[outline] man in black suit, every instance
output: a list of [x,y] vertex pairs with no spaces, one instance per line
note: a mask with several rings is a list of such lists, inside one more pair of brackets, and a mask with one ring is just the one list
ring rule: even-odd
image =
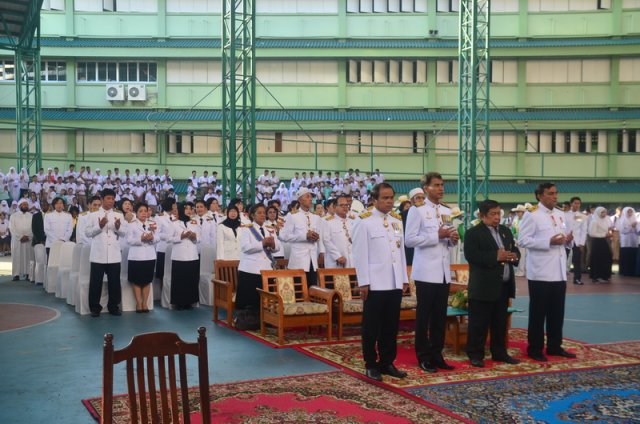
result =
[[507,311],[510,298],[515,298],[515,281],[514,266],[518,263],[520,256],[511,232],[506,226],[500,225],[501,209],[498,201],[486,200],[479,204],[479,216],[482,222],[468,230],[465,235],[464,252],[470,267],[468,294],[469,294],[468,337],[466,352],[473,366],[484,367],[484,350],[488,329],[491,331],[490,348],[493,360],[517,365],[518,360],[508,355],[506,344]]

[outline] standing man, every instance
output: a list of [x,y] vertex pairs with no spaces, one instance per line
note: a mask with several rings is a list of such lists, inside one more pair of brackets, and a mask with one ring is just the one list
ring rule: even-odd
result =
[[17,281],[23,279],[28,280],[29,268],[30,261],[33,256],[33,248],[31,244],[31,240],[33,236],[32,229],[32,215],[29,211],[29,204],[28,200],[23,198],[19,200],[18,205],[19,210],[11,215],[9,224],[11,236],[11,250],[13,281]]
[[575,358],[576,354],[568,352],[562,348],[562,333],[565,307],[566,285],[566,256],[565,247],[571,247],[573,234],[567,231],[563,212],[555,209],[558,193],[555,183],[540,183],[534,192],[540,204],[524,215],[520,228],[519,244],[527,249],[526,278],[527,276],[530,298],[528,332],[528,356],[537,361],[544,362],[548,360],[544,353],[545,321],[547,332],[547,355]]
[[321,235],[323,225],[321,217],[313,213],[311,209],[312,205],[312,192],[308,189],[302,186],[297,193],[297,199],[300,204],[300,208],[298,212],[292,213],[288,216],[283,229],[278,236],[281,242],[290,244],[290,253],[288,265],[288,269],[303,269],[306,273],[308,286],[315,285],[317,280],[316,273],[318,266],[318,257],[319,253],[323,253],[324,249]]
[[76,243],[84,245],[91,245],[91,238],[87,237],[86,232],[86,228],[91,213],[96,212],[100,208],[101,204],[101,200],[99,196],[92,196],[89,200],[89,210],[80,214],[77,221],[76,228]]
[[325,219],[324,246],[325,244],[325,268],[349,268],[353,267],[352,238],[355,215],[350,215],[352,200],[350,196],[344,195],[340,195],[336,201],[335,214],[330,216]]
[[120,278],[121,264],[121,251],[119,238],[125,236],[124,217],[121,213],[113,209],[115,202],[115,191],[105,188],[102,192],[102,205],[97,211],[90,214],[85,232],[87,236],[91,238],[90,267],[89,304],[92,317],[99,317],[102,309],[100,302],[104,274],[107,274],[108,288],[108,309],[110,314],[120,316],[121,288]]
[[442,354],[444,346],[449,285],[451,281],[450,260],[450,250],[457,242],[459,238],[457,231],[450,223],[451,210],[441,203],[444,193],[444,180],[438,172],[430,172],[422,178],[423,190],[427,196],[424,205],[410,207],[405,234],[407,246],[415,248],[411,277],[415,280],[417,301],[416,316],[415,343],[416,354],[420,368],[431,373],[436,372],[438,368],[451,371],[454,367],[446,363]]
[[[412,206],[416,206],[418,207],[424,205],[425,199],[425,194],[423,188],[414,188],[409,192],[409,196],[410,200]],[[414,249],[410,247],[405,246],[405,255],[407,260],[407,264],[412,265],[413,261]],[[402,216],[403,225],[406,230],[406,223],[408,215],[410,208],[400,211],[401,218]]]
[[568,230],[573,234],[574,242],[572,249],[567,251],[572,253],[573,276],[574,274],[573,284],[580,285],[584,285],[581,280],[582,268],[582,257],[587,235],[587,216],[581,212],[581,201],[580,197],[572,197],[570,200],[570,209],[565,215]]
[[372,191],[374,202],[374,208],[360,216],[362,220],[358,222],[354,229],[353,242],[354,260],[361,296],[363,300],[362,346],[367,378],[382,382],[382,373],[397,378],[405,378],[407,373],[396,368],[393,363],[397,353],[397,340],[402,292],[408,290],[408,281],[404,251],[402,223],[397,214],[391,214],[394,202],[394,191],[391,185],[384,182],[375,186]]
[[483,368],[486,339],[490,328],[491,332],[490,350],[493,360],[517,365],[520,361],[512,357],[507,353],[506,338],[509,299],[515,297],[515,279],[514,266],[519,259],[519,253],[512,234],[508,227],[500,224],[501,209],[498,201],[486,200],[479,204],[479,216],[482,222],[468,230],[465,235],[464,251],[465,257],[470,265],[470,272],[468,290],[469,295],[468,338],[466,351],[472,366]]

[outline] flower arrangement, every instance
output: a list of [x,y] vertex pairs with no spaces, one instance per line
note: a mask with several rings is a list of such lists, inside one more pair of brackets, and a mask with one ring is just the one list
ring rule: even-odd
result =
[[468,290],[464,289],[466,290],[461,290],[457,291],[450,296],[448,303],[450,307],[466,310],[468,307]]

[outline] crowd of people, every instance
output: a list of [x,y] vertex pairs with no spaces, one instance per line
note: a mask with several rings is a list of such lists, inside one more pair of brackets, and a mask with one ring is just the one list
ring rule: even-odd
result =
[[[148,312],[150,286],[156,277],[162,281],[165,261],[171,261],[170,303],[174,309],[190,309],[199,302],[199,260],[204,245],[214,249],[216,259],[239,260],[236,327],[254,330],[259,324],[259,298],[256,289],[261,287],[260,271],[274,268],[278,258],[287,258],[289,269],[304,269],[309,286],[315,284],[318,267],[355,267],[364,304],[362,331],[366,376],[379,381],[383,373],[400,379],[407,374],[394,366],[400,302],[408,284],[407,265],[411,265],[411,279],[415,281],[417,303],[415,341],[416,355],[420,368],[426,372],[452,369],[443,356],[445,323],[452,263],[470,263],[468,355],[473,366],[484,367],[484,344],[490,328],[492,360],[513,364],[518,363],[505,349],[506,309],[509,299],[515,295],[515,276],[524,275],[530,282],[529,357],[544,362],[544,329],[547,324],[547,355],[573,356],[561,344],[568,261],[573,264],[574,284],[581,285],[583,272],[589,272],[593,282],[609,282],[613,259],[619,259],[621,275],[640,275],[640,264],[638,215],[630,206],[609,217],[604,207],[583,211],[580,199],[574,196],[561,211],[555,184],[541,184],[535,192],[538,205],[518,205],[506,213],[497,201],[482,201],[472,226],[465,229],[460,209],[443,204],[444,180],[437,172],[428,173],[410,195],[399,198],[380,172],[362,175],[358,170],[324,175],[323,171],[295,174],[288,186],[271,170],[257,178],[256,198],[251,206],[236,197],[225,206],[216,172],[191,175],[184,201],[179,201],[168,170],[149,173],[148,169],[120,174],[117,168],[103,175],[84,166],[77,172],[72,164],[62,175],[57,168],[31,176],[11,170],[0,178],[5,193],[0,205],[0,253],[12,253],[14,280],[27,279],[34,246],[42,243],[48,251],[56,240],[90,245],[89,308],[92,316],[99,317],[103,307],[100,302],[105,274],[109,296],[107,308],[112,315],[120,315],[121,289],[120,273],[123,256],[129,261],[127,280],[133,286],[137,312]],[[620,243],[616,254],[616,232]],[[171,244],[171,256],[164,257]]]

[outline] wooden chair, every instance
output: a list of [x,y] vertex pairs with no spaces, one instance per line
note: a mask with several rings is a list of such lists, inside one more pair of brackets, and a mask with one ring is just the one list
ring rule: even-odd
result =
[[276,259],[276,269],[287,269],[288,263],[288,259],[284,258],[278,258],[280,259]]
[[214,266],[214,277],[211,282],[214,287],[213,312],[213,321],[218,321],[219,309],[221,308],[226,310],[226,321],[229,326],[233,325],[233,318],[235,306],[235,298],[237,283],[239,260],[216,260]]
[[338,339],[341,340],[343,333],[343,326],[346,324],[361,324],[362,320],[363,305],[357,280],[357,276],[355,268],[318,268],[317,273],[320,287],[335,291],[333,306],[333,314],[337,321]]
[[[460,353],[462,347],[466,346],[468,333],[468,324],[466,315],[452,315],[447,316],[445,338],[445,343],[450,344],[456,354]],[[452,294],[468,288],[469,274],[469,264],[451,264],[450,269],[456,280],[451,282],[449,292]]]
[[407,269],[407,273],[409,280],[409,293],[403,295],[401,303],[400,316],[400,321],[406,320],[410,321],[416,319],[416,315],[417,299],[416,294],[415,281],[411,278],[412,266],[408,264]]
[[[211,423],[210,410],[206,329],[202,326],[198,330],[198,340],[194,343],[187,343],[180,339],[177,334],[168,332],[159,332],[136,335],[127,346],[119,350],[114,350],[112,333],[104,336],[103,373],[102,422],[111,424],[113,419],[113,389],[114,365],[126,361],[126,368],[130,422],[136,424],[181,422],[186,424],[190,423],[186,361],[186,355],[197,356],[198,362],[200,412],[204,423]],[[178,360],[179,382],[179,392],[176,376],[176,356]]]
[[450,288],[450,292],[453,293],[458,291],[467,289],[469,280],[469,264],[451,264],[450,269],[455,277],[455,281],[452,281]]
[[334,291],[315,286],[308,288],[304,270],[298,270],[261,270],[263,288],[258,290],[260,294],[260,306],[261,334],[265,336],[265,329],[267,324],[274,326],[278,329],[278,344],[284,344],[284,328],[327,325],[327,340],[331,341],[332,331],[332,306]]

